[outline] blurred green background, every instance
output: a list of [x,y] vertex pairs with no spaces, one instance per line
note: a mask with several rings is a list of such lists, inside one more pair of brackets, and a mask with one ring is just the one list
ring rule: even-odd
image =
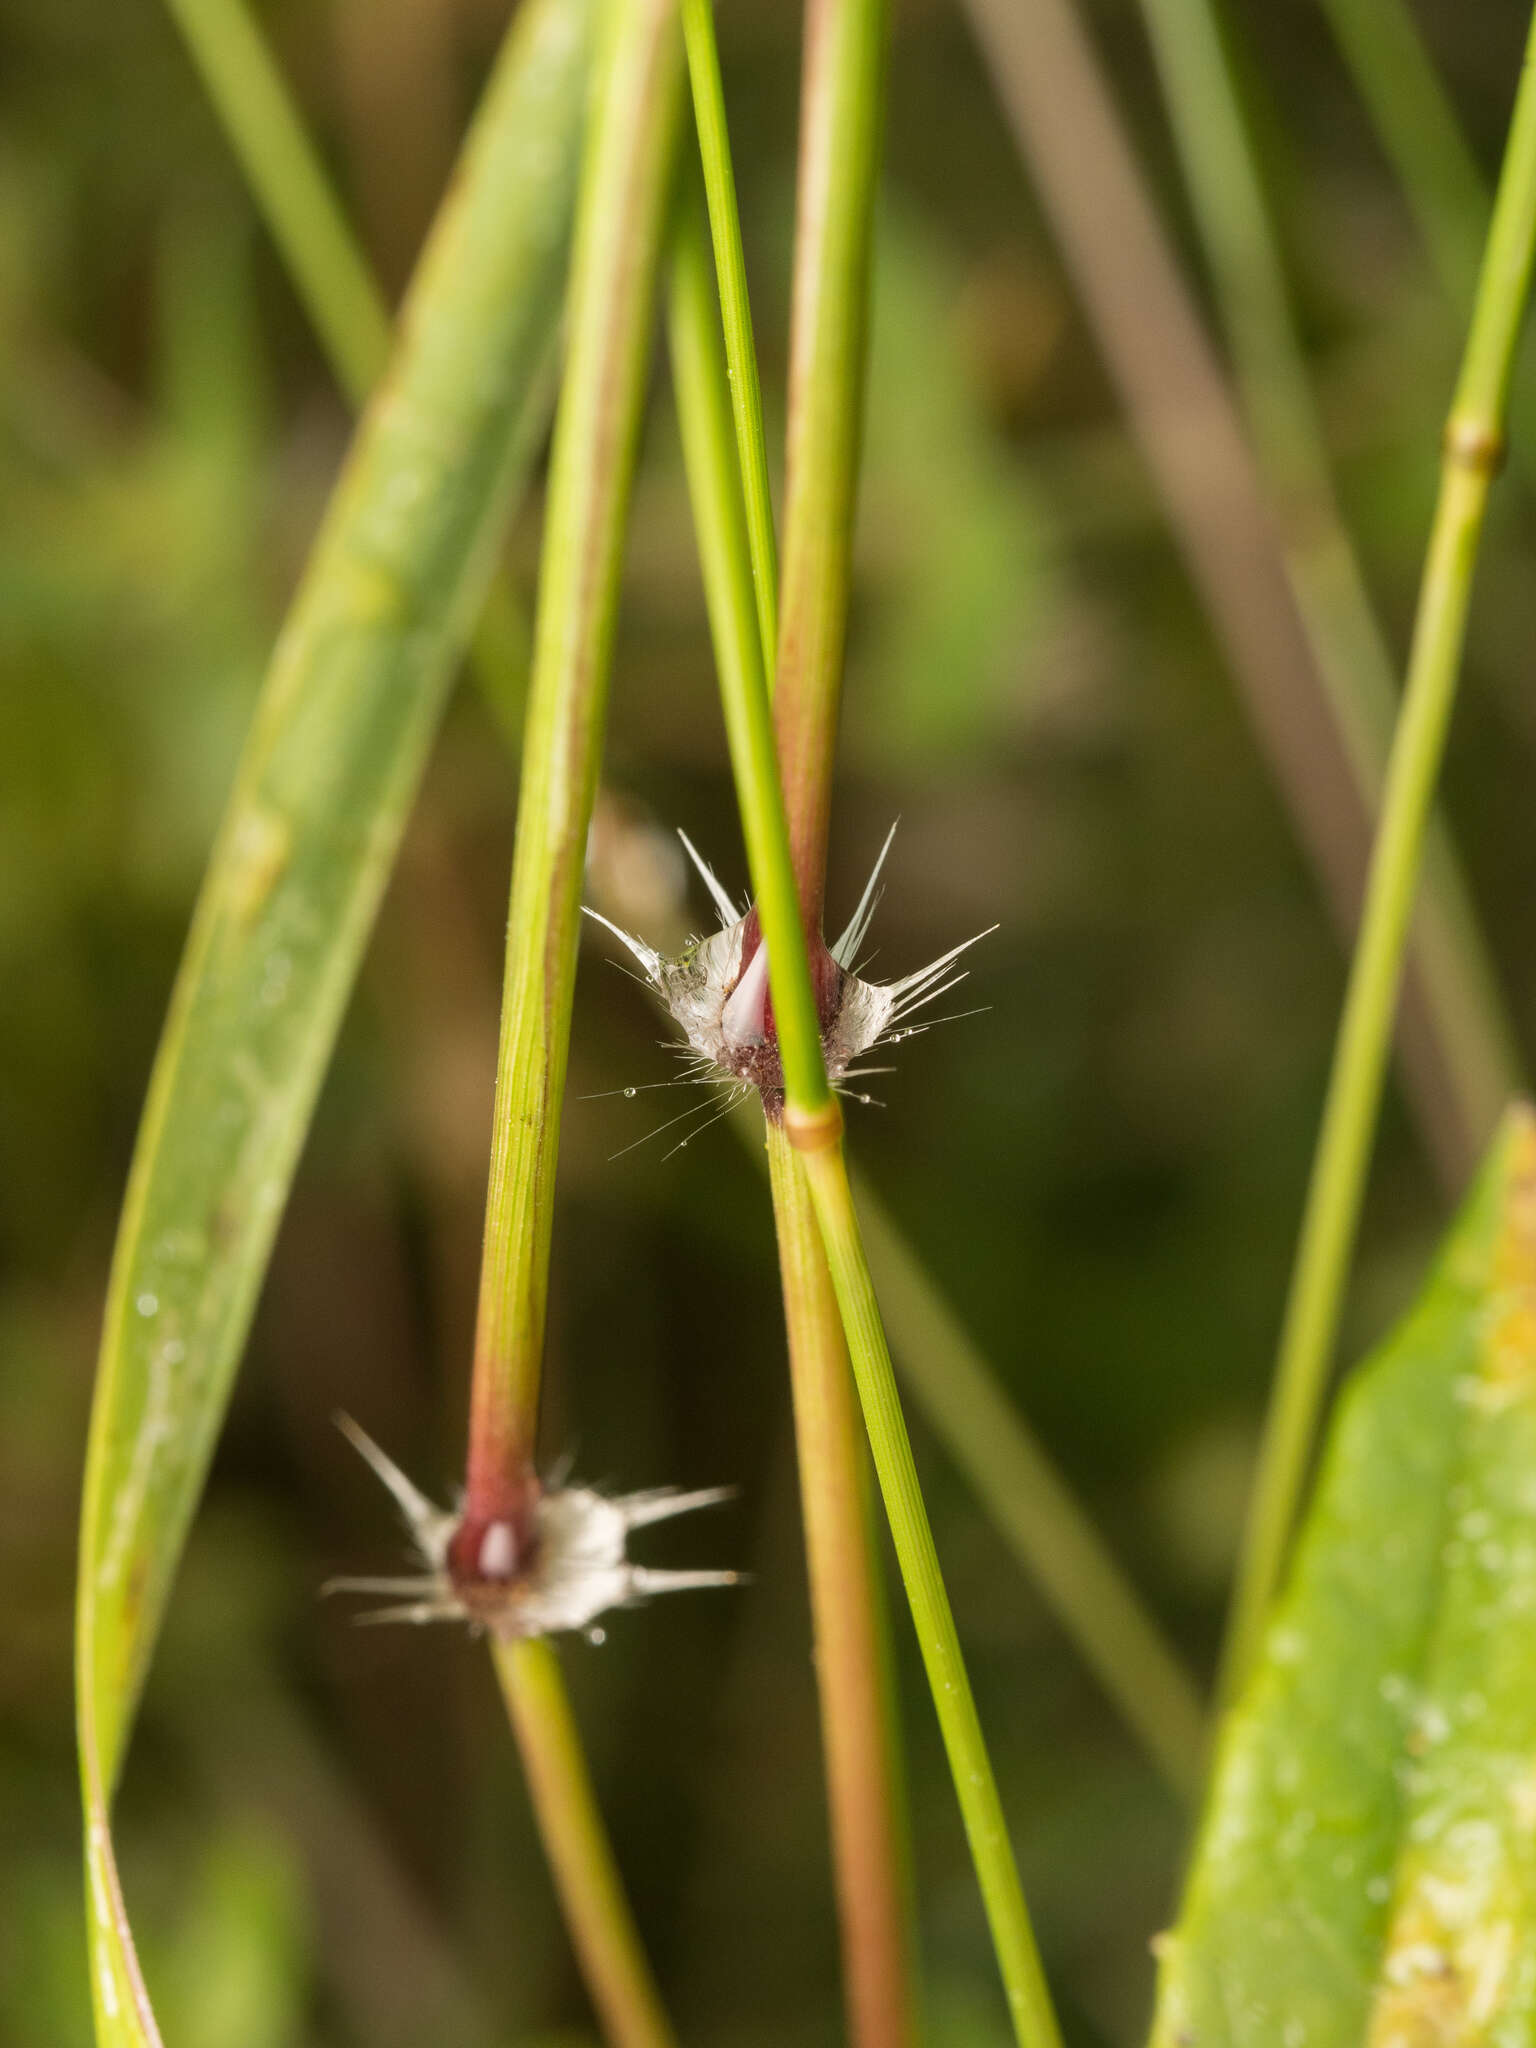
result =
[[[898,812],[875,972],[899,973],[996,919],[964,994],[986,1011],[916,1040],[852,1126],[854,1147],[1154,1606],[1203,1674],[1211,1664],[1343,975],[1339,946],[1159,514],[963,20],[939,0],[897,6],[866,462],[830,914],[841,917]],[[70,1614],[78,1480],[104,1277],[139,1105],[192,898],[262,668],[346,441],[348,421],[174,34],[156,0],[0,0],[0,1809],[0,2042],[66,2048],[89,2040],[70,1697]],[[591,2037],[485,1657],[456,1633],[357,1631],[315,1591],[330,1572],[393,1569],[401,1541],[383,1498],[329,1422],[345,1407],[426,1486],[446,1495],[461,1454],[515,782],[495,719],[466,684],[449,717],[321,1104],[143,1716],[120,1807],[124,1876],[168,2041],[189,2048],[461,2048]],[[671,1157],[662,1138],[615,1159],[674,1098],[604,1094],[665,1077],[661,1019],[595,944],[582,960],[562,1161],[543,1454],[613,1487],[736,1482],[736,1505],[657,1540],[652,1556],[742,1566],[751,1587],[624,1614],[564,1658],[636,1907],[686,2039],[742,2047],[840,2038],[836,1956],[782,1341],[765,1187],[724,1128]],[[1459,336],[1336,51],[1310,5],[1229,10],[1345,508],[1399,655],[1404,644]],[[1047,1959],[1074,2044],[1137,2040],[1151,1986],[1148,1940],[1172,1910],[1185,1823],[944,1458],[918,1429],[918,1458]],[[706,919],[667,835],[681,823],[736,890],[743,883],[673,417],[658,373],[633,522],[592,899],[653,939]],[[263,13],[381,274],[402,284],[506,15],[493,0],[285,0]],[[1532,505],[1508,484],[1489,530],[1448,777],[1448,802],[1526,1054],[1536,1049]],[[796,9],[727,0],[720,23],[773,441],[781,422],[798,60]],[[932,2041],[966,2048],[1007,2038],[984,1925],[905,1618],[897,1622]],[[1421,1271],[1446,1204],[1400,1103],[1389,1104],[1350,1319],[1350,1347],[1379,1331]],[[1418,14],[1488,172],[1495,168],[1525,25],[1514,0],[1435,0]],[[1089,10],[1159,205],[1204,289],[1135,7],[1101,0]],[[532,591],[538,492],[508,546],[514,582]]]

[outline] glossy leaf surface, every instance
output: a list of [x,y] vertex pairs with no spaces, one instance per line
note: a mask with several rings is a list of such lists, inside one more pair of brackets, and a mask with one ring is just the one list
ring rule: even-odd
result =
[[1180,1924],[1164,1943],[1154,2048],[1424,2048],[1450,2042],[1512,2048],[1536,2029],[1536,1115],[1514,1109],[1415,1306],[1353,1380],[1339,1406],[1312,1509],[1256,1674],[1227,1727]]

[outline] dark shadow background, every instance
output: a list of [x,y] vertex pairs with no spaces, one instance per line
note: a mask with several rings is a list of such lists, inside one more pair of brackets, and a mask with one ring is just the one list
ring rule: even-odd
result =
[[[875,971],[901,973],[995,918],[964,993],[985,1012],[917,1039],[851,1143],[1174,1637],[1209,1672],[1342,982],[1341,955],[1114,406],[963,21],[939,0],[898,6],[867,454],[830,903],[838,920],[899,812]],[[0,1949],[0,2042],[66,2048],[89,2039],[70,1700],[70,1609],[79,1471],[105,1271],[142,1092],[198,877],[265,659],[345,444],[348,422],[170,26],[155,0],[0,0]],[[120,1810],[124,1874],[168,2041],[190,2048],[414,2048],[590,2038],[485,1655],[458,1635],[354,1630],[315,1590],[333,1570],[392,1570],[401,1540],[382,1496],[328,1421],[344,1406],[428,1487],[446,1494],[460,1463],[515,781],[493,717],[466,684],[450,714],[319,1110],[145,1708]],[[835,1947],[777,1288],[764,1187],[725,1127],[668,1158],[665,1138],[612,1159],[663,1112],[606,1092],[666,1075],[659,1015],[592,945],[579,980],[553,1286],[544,1452],[613,1487],[736,1482],[737,1504],[656,1539],[651,1556],[741,1565],[752,1586],[627,1613],[564,1657],[625,1872],[684,2036],[731,2048],[840,2039]],[[1398,649],[1409,620],[1458,336],[1338,58],[1310,5],[1231,8],[1345,503]],[[1137,2040],[1152,1980],[1147,1941],[1172,1911],[1185,1823],[944,1457],[917,1429],[918,1460],[1034,1910],[1074,2044]],[[743,880],[670,401],[659,371],[633,520],[593,899],[653,938],[706,914],[666,835],[681,823],[736,890]],[[352,209],[392,287],[403,281],[504,18],[491,0],[291,0],[263,11]],[[1531,505],[1507,482],[1486,543],[1448,801],[1528,1052],[1535,1006]],[[720,22],[771,426],[779,442],[798,55],[795,9],[729,0]],[[919,1666],[898,1617],[930,2036],[956,2048],[1004,2040],[1002,2001]],[[1410,1292],[1446,1209],[1397,1100],[1388,1105],[1349,1324],[1356,1350]],[[1439,0],[1420,14],[1490,173],[1519,64],[1520,8]],[[1197,272],[1134,7],[1100,0],[1091,14],[1162,204]],[[536,491],[508,548],[515,582],[531,592],[541,509]]]

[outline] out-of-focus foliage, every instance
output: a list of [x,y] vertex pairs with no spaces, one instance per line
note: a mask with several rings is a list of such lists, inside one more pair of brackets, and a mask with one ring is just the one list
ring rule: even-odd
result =
[[[997,917],[966,993],[989,1011],[912,1043],[851,1142],[1190,1653],[1211,1652],[1341,979],[1334,945],[1112,409],[963,26],[937,0],[899,9],[843,797],[832,844],[835,921],[894,812],[903,816],[875,939],[891,972]],[[111,1234],[144,1082],[195,887],[268,648],[345,440],[346,421],[168,26],[151,0],[2,0],[0,34],[0,1342],[0,2038],[21,2048],[78,2048],[88,2032],[68,1665],[80,1447]],[[580,2038],[587,2025],[484,1659],[450,1637],[353,1631],[313,1593],[330,1570],[388,1568],[396,1535],[327,1417],[343,1405],[438,1491],[460,1462],[514,783],[488,713],[466,692],[448,721],[310,1144],[122,1794],[123,1868],[168,2041],[398,2044]],[[740,1599],[629,1614],[567,1662],[622,1861],[684,2034],[734,2046],[837,2039],[836,1964],[777,1300],[764,1192],[728,1140],[609,1158],[664,1112],[599,1092],[666,1077],[646,1001],[593,954],[580,978],[568,1116],[544,1448],[620,1485],[736,1479],[744,1492],[720,1534],[755,1583]],[[1235,5],[1345,502],[1399,645],[1416,576],[1457,332],[1320,26]],[[929,1451],[923,1478],[1069,2037],[1083,2045],[1137,2040],[1151,1996],[1147,1936],[1172,1914],[1182,1823],[944,1462]],[[614,687],[602,901],[626,924],[683,914],[663,829],[678,821],[741,882],[675,433],[660,409],[645,448]],[[385,273],[400,277],[504,20],[491,0],[286,0],[267,19]],[[1534,1021],[1530,507],[1511,485],[1486,552],[1448,798],[1529,1055]],[[771,422],[781,384],[797,50],[792,10],[758,0],[721,9],[721,31]],[[933,2040],[966,2048],[1004,2038],[973,1889],[911,1649],[902,1637]],[[1437,1230],[1432,1184],[1394,1115],[1368,1225],[1353,1334],[1377,1333],[1408,1292]],[[1522,27],[1516,10],[1438,3],[1421,11],[1486,163],[1496,152]],[[1113,0],[1093,12],[1169,211],[1182,221],[1132,12]],[[537,513],[511,551],[527,586]],[[196,1953],[220,1957],[213,2012]]]

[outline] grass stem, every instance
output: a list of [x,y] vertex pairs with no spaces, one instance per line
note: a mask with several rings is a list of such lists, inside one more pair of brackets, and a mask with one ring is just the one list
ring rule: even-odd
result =
[[802,73],[801,130],[790,342],[783,563],[777,664],[773,666],[774,720],[792,853],[807,933],[820,932],[831,805],[831,772],[840,703],[867,355],[873,210],[879,170],[889,19],[888,0],[806,0]]
[[613,2048],[673,2048],[675,2036],[661,2004],[600,1816],[555,1648],[545,1639],[493,1644],[492,1656],[520,1750],[530,1797],[589,1993]]
[[624,529],[640,424],[658,263],[673,162],[681,55],[672,0],[610,0],[583,170],[569,296],[569,346],[553,444],[514,857],[483,1259],[475,1343],[466,1506],[496,1501],[512,1467],[532,1456],[542,1362],[556,1158],[577,956],[584,852],[597,780]]
[[1455,697],[1475,566],[1490,485],[1501,459],[1509,380],[1536,248],[1536,25],[1533,18],[1530,50],[1522,70],[1468,339],[1446,430],[1440,489],[1424,567],[1403,706],[1391,756],[1358,941],[1350,973],[1284,1320],[1274,1386],[1223,1659],[1222,1698],[1231,1701],[1247,1676],[1283,1566],[1300,1500],[1325,1390],[1364,1191],[1425,831]]
[[1058,2048],[1060,2038],[919,1486],[844,1163],[840,1133],[790,1124],[791,1139],[800,1151],[840,1309],[887,1517],[989,1922],[1017,2041],[1029,2048]]
[[1206,1716],[1196,1686],[1111,1551],[961,1323],[868,1185],[855,1171],[851,1176],[870,1266],[904,1384],[996,1527],[1171,1788],[1191,1805],[1202,1790],[1207,1753]]
[[455,184],[419,264],[390,391],[368,406],[274,652],[197,904],[150,1083],[113,1257],[95,1388],[82,1505],[76,1616],[76,1695],[99,2039],[116,2044],[157,2039],[132,1949],[113,1853],[109,1810],[138,1704],[311,1112],[445,698],[540,424],[534,388],[556,331],[587,68],[589,11],[584,0],[539,0],[519,13],[488,86]]
[[768,674],[773,674],[777,645],[778,563],[771,498],[769,489],[759,380],[745,272],[744,256],[711,0],[682,0],[682,19],[718,285],[739,463],[761,640]]
[[907,1877],[910,1865],[901,1796],[895,1701],[882,1638],[883,1595],[866,1502],[863,1430],[837,1303],[808,1190],[780,1125],[768,1125],[766,1136],[786,1319],[823,1741],[837,1881],[845,1989],[852,2040],[866,2048],[917,2041]]
[[[847,2003],[852,2037],[865,2048],[898,2048],[914,2039],[908,1912],[902,1881],[907,1864],[896,1779],[893,1708],[881,1662],[876,1569],[863,1502],[863,1446],[841,1325],[807,1192],[779,1128],[768,1129],[768,1154],[784,1301]],[[753,567],[744,511],[715,284],[695,180],[690,180],[679,205],[670,276],[668,329],[679,418],[718,667],[733,677],[734,694],[759,706],[751,744],[772,759],[761,619],[753,604]],[[776,781],[752,798],[757,841],[775,829],[785,845],[781,800]],[[803,947],[787,865],[781,877],[780,900],[791,910],[791,928],[767,943]],[[813,1006],[811,1025],[819,1070],[819,1028]]]
[[[557,1150],[577,958],[584,856],[598,776],[624,533],[643,406],[657,274],[675,152],[681,57],[673,0],[610,0],[605,10],[577,207],[569,307],[570,340],[554,435],[515,847],[470,1414],[465,1516],[497,1520],[522,1493],[532,1467],[542,1363]],[[665,2048],[672,2038],[601,1826],[554,1649],[536,1640],[493,1648],[556,1883],[594,2004],[619,2048]]]
[[[693,235],[694,265],[674,265],[671,326],[685,456],[695,485],[697,529],[733,771],[756,904],[765,942],[785,1088],[782,1171],[804,1170],[842,1319],[874,1458],[942,1729],[1018,2038],[1033,2048],[1052,2048],[1059,2039],[922,1502],[842,1164],[841,1113],[827,1081],[797,880],[779,774],[738,477],[729,462],[732,435],[708,293],[703,289],[701,236]],[[814,0],[808,32],[866,56],[883,32],[883,8],[860,3],[821,9]],[[830,586],[817,594],[816,613],[829,624],[847,608],[847,547],[823,566]],[[830,781],[832,726],[823,717],[813,770],[824,792]],[[836,525],[848,521],[852,468],[839,506],[835,489],[813,494]],[[843,280],[844,295],[859,296],[858,275]],[[840,666],[841,624],[830,644]],[[695,402],[713,386],[713,405]],[[871,147],[877,122],[863,130]]]

